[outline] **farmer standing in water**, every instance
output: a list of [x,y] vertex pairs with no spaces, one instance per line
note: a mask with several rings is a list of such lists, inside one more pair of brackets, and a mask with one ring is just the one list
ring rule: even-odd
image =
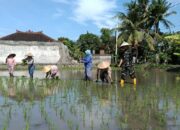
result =
[[81,60],[82,63],[84,63],[85,70],[84,74],[85,73],[84,81],[85,79],[86,81],[89,80],[89,81],[92,80],[92,55],[90,50],[86,50],[85,53],[85,57],[82,59]]
[[15,59],[13,58],[17,55],[13,53],[11,54],[9,54],[6,59],[6,62],[8,69],[10,77],[11,77],[15,76],[13,74],[16,63]]
[[125,80],[126,76],[128,76],[129,75],[133,81],[133,84],[136,84],[136,78],[134,69],[133,64],[132,62],[133,58],[132,50],[129,43],[125,42],[123,42],[120,47],[121,51],[122,51],[122,55],[120,59],[119,65],[117,66],[122,67],[121,74],[121,78],[120,83],[123,87]]
[[32,77],[33,79],[34,69],[35,71],[34,59],[32,53],[27,53],[29,54],[25,55],[26,57],[27,58],[23,59],[23,63],[24,61],[28,66],[28,71],[31,79]]

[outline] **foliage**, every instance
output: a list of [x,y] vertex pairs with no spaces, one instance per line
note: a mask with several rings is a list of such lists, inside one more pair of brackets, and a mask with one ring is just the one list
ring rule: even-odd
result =
[[113,37],[113,31],[107,28],[102,28],[101,30],[101,34],[100,38],[102,43],[101,45],[104,50],[105,48],[106,53],[111,54],[115,52],[115,37]]
[[171,49],[170,55],[171,53],[171,62],[174,63],[179,63],[180,65],[180,34],[173,34],[175,35],[171,35],[165,36],[166,43],[167,41],[169,45]]
[[72,57],[78,60],[81,56],[82,58],[82,54],[83,54],[80,50],[76,43],[69,39],[64,37],[60,37],[59,39],[58,37],[58,41],[62,42],[63,44],[67,46],[70,51],[71,52],[69,52]]
[[170,21],[166,19],[167,17],[173,14],[177,14],[176,13],[175,11],[169,11],[171,7],[171,3],[170,3],[166,0],[152,0],[152,1],[149,6],[149,12],[148,16],[149,14],[149,20],[148,18],[149,25],[151,28],[154,27],[154,32],[159,33],[160,29],[159,28],[159,24],[162,23],[162,25],[166,27],[168,29],[170,29],[170,26],[174,25],[170,22]]
[[123,20],[122,21],[121,25],[120,23],[118,29],[121,33],[118,38],[118,42],[121,43],[124,41],[127,41],[133,45],[137,45],[143,41],[145,40],[148,44],[150,49],[153,50],[154,50],[153,43],[154,45],[154,41],[152,37],[149,33],[145,28],[145,24],[147,21],[146,15],[139,15],[143,13],[142,12],[139,7],[140,3],[137,3],[136,1],[132,1],[134,2],[128,3],[126,5],[128,12],[126,14],[121,12],[119,12],[116,16],[119,20]]
[[173,34],[175,35],[171,35],[165,36],[165,39],[169,40],[171,42],[176,44],[180,44],[180,34]]
[[[167,17],[177,13],[174,11],[169,11],[171,7],[171,3],[170,3],[166,0],[135,0],[125,4],[126,10],[127,8],[127,12],[123,13],[124,12],[119,12],[116,16],[121,22],[118,27],[118,29],[120,33],[118,38],[118,42],[121,43],[124,41],[126,41],[130,43],[134,46],[134,45],[143,50],[143,56],[138,56],[142,59],[146,61],[155,62],[157,63],[158,57],[160,62],[161,63],[165,63],[172,62],[173,59],[172,54],[173,56],[173,51],[177,50],[177,47],[176,47],[167,41],[162,37],[159,26],[161,22],[168,30],[173,25],[168,19],[167,21]],[[180,52],[175,52],[174,54],[178,55],[179,53]],[[178,38],[176,37],[176,35],[174,39]],[[150,50],[155,50],[153,51]]]
[[86,34],[81,34],[78,40],[77,39],[77,44],[80,49],[80,51],[85,52],[85,50],[89,49],[92,50],[96,50],[94,51],[99,50],[101,42],[100,43],[100,39],[97,35],[90,33],[87,32]]

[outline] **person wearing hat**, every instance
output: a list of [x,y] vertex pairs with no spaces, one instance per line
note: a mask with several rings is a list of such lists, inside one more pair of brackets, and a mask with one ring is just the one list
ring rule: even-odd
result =
[[120,47],[122,54],[121,59],[120,57],[120,61],[118,66],[121,67],[122,67],[121,73],[121,77],[120,84],[123,85],[124,85],[125,77],[129,75],[131,78],[132,80],[133,78],[133,84],[136,84],[136,78],[134,69],[132,61],[133,63],[133,57],[132,50],[129,43],[125,42],[123,42]]
[[25,55],[26,57],[26,58],[22,60],[27,63],[28,67],[28,71],[31,78],[33,78],[34,70],[35,70],[34,59],[32,53],[29,53]]
[[6,62],[8,69],[10,77],[11,77],[15,76],[13,74],[16,63],[15,59],[13,58],[17,55],[15,54],[9,54],[6,59]]
[[84,62],[85,72],[84,71],[85,75],[84,79],[87,81],[88,80],[92,80],[92,71],[91,73],[92,69],[92,55],[90,50],[86,50],[85,52],[85,56],[81,61],[83,64]]
[[111,83],[112,81],[111,75],[111,71],[110,62],[108,61],[103,61],[99,63],[97,67],[97,78],[96,82],[98,82],[99,76],[100,74],[100,78],[102,82]]
[[57,74],[58,72],[58,67],[56,65],[52,65],[50,66],[49,64],[48,66],[44,66],[43,71],[44,72],[46,73],[46,78],[50,78],[55,79],[53,78],[58,78]]

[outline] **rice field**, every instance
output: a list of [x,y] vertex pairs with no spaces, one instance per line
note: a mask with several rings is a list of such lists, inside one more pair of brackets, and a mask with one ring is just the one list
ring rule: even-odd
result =
[[[113,74],[114,84],[104,84],[100,82],[86,82],[82,80],[83,76],[83,72],[79,70],[77,71],[66,71],[61,72],[61,80],[48,80],[44,79],[41,73],[37,73],[36,77],[32,80],[25,76],[24,77],[24,72],[17,72],[17,77],[12,78],[6,77],[6,72],[2,72],[0,78],[0,130],[121,130],[128,129],[137,130],[180,130],[180,81],[177,77],[180,75],[177,73],[169,73],[158,70],[138,72],[137,77],[138,82],[136,86],[130,83],[126,83],[122,88],[118,81],[120,76],[119,71],[114,71]],[[131,82],[129,78],[127,82]],[[95,77],[95,71],[93,76]]]

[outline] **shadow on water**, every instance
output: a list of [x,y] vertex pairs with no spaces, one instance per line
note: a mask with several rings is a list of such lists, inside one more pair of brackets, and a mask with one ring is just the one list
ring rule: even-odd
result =
[[[64,80],[48,80],[35,78],[34,80],[24,77],[18,77],[12,78],[4,77],[0,77],[0,129],[5,130],[59,130],[63,129],[70,130],[113,130],[136,129],[142,130],[146,129],[152,130],[156,129],[161,130],[171,129],[172,130],[180,130],[180,81],[176,79],[177,74],[156,70],[156,71],[144,72],[137,73],[138,83],[135,87],[131,84],[127,84],[123,87],[120,86],[118,82],[119,78],[119,71],[113,71],[113,78],[116,82],[112,84],[106,84],[91,82],[85,82],[80,79],[84,72],[78,71],[69,72],[71,71],[61,72],[64,74],[60,77]],[[76,76],[76,80],[72,79]]]

